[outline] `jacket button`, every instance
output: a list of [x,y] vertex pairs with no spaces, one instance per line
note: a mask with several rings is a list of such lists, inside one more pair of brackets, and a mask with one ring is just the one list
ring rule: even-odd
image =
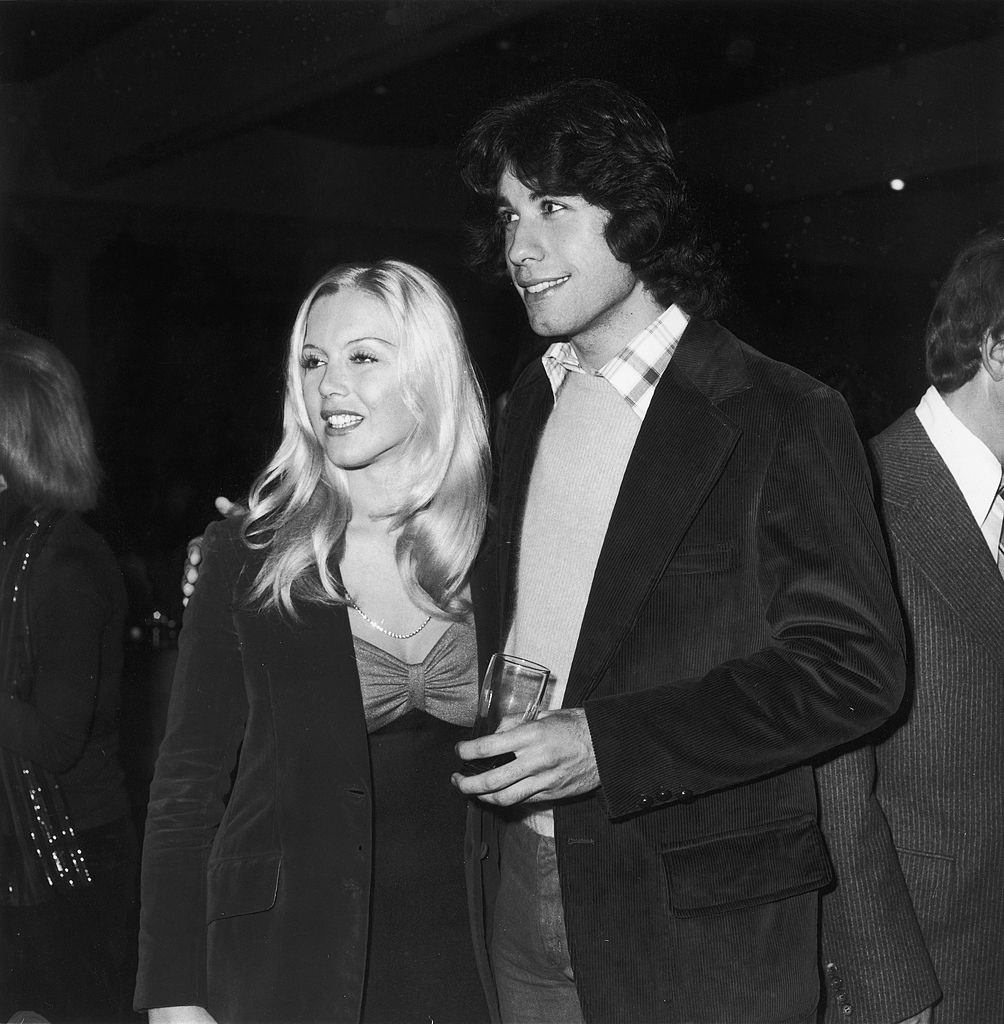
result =
[[652,802],[650,797],[646,794],[641,794],[638,799],[638,806],[644,808],[649,806]]

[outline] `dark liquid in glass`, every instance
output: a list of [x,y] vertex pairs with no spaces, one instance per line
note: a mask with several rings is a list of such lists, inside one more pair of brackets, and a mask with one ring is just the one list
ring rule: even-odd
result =
[[515,759],[515,753],[507,752],[496,756],[484,758],[460,759],[460,771],[466,775],[475,775],[503,765]]

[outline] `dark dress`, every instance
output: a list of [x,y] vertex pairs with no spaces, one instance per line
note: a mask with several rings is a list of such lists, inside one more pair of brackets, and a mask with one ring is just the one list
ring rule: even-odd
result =
[[456,766],[453,744],[469,735],[477,691],[477,652],[472,625],[452,624],[420,664],[408,664],[357,637],[355,647],[370,743],[374,806],[374,853],[370,935],[362,1017],[365,1024],[425,1024],[472,1024],[489,1019],[474,960],[465,895],[462,838],[466,801],[448,782]]
[[[35,906],[0,906],[0,1020],[18,1009],[31,1009],[55,1021],[110,1021],[126,1019],[131,978],[131,917],[135,899],[137,844],[122,771],[118,759],[118,718],[125,594],[118,568],[105,542],[73,513],[60,517],[31,570],[28,616],[35,669],[31,702],[6,698],[0,720],[0,744],[57,775],[93,884],[81,892],[57,896]],[[23,512],[9,499],[0,503],[0,533],[5,539]],[[0,557],[10,554],[6,543]]]

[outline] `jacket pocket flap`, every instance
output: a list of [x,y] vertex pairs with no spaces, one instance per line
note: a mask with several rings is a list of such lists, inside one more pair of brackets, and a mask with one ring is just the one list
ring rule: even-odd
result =
[[221,919],[269,910],[276,901],[281,863],[281,855],[276,853],[245,858],[237,858],[211,862],[208,868],[207,911],[207,923]]
[[768,829],[713,838],[667,850],[662,854],[669,887],[672,910],[677,917],[688,917],[732,910],[774,901],[824,887],[831,880],[831,868],[820,831],[814,820],[805,819],[780,823]]
[[686,575],[730,572],[735,569],[737,564],[736,550],[731,544],[698,546],[679,550],[666,566],[665,575]]

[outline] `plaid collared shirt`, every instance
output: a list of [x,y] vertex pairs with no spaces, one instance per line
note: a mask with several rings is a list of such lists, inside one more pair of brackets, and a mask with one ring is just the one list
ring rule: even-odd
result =
[[643,420],[658,382],[670,361],[690,318],[675,303],[638,334],[616,355],[597,371],[588,370],[581,365],[572,344],[567,341],[552,344],[541,358],[556,398],[568,372],[591,373],[605,378]]

